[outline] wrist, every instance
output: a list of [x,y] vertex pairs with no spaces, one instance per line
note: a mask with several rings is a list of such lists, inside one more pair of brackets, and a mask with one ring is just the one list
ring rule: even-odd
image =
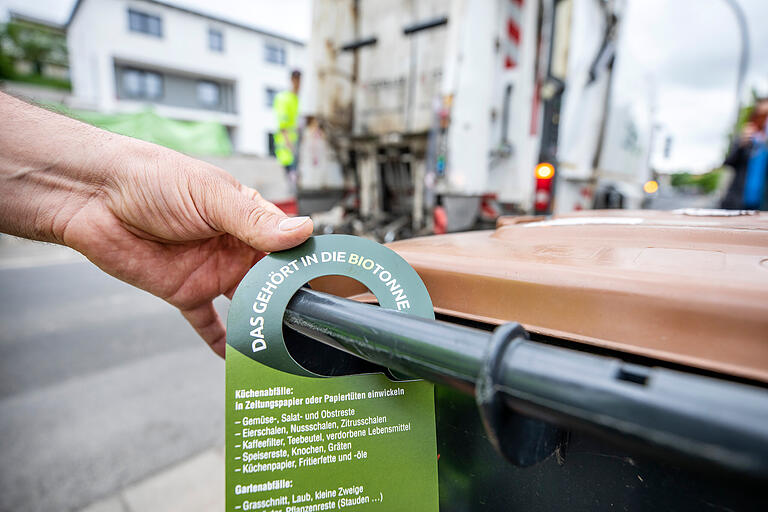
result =
[[110,159],[105,156],[120,154],[112,149],[119,145],[121,137],[40,108],[27,104],[9,96],[0,94],[0,114],[6,121],[6,128],[0,137],[0,231],[32,239],[64,244],[64,233],[69,222],[90,200],[99,194],[108,174],[104,165]]

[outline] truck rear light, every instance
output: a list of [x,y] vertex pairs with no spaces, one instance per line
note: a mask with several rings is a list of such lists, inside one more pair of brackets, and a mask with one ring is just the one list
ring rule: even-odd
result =
[[643,189],[646,194],[653,194],[657,192],[659,187],[658,182],[654,180],[649,180],[643,185]]
[[550,209],[552,198],[552,184],[555,171],[553,165],[549,163],[544,162],[538,164],[535,169],[535,176],[536,180],[534,202],[534,207],[535,213],[547,213]]
[[550,180],[554,175],[554,167],[550,164],[545,162],[537,165],[535,169],[535,174],[537,179],[542,180]]

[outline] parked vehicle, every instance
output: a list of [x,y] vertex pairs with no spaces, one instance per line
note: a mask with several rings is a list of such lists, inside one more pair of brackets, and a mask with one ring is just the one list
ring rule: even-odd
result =
[[[544,213],[590,207],[599,181],[611,180],[623,191],[647,180],[647,162],[641,157],[641,166],[627,166],[627,160],[645,149],[611,142],[612,150],[601,150],[604,139],[622,131],[622,121],[607,118],[609,87],[618,24],[615,3],[590,0],[495,0],[481,3],[464,0],[399,0],[383,3],[370,0],[318,0],[315,4],[310,55],[308,112],[319,120],[335,159],[346,170],[347,186],[355,191],[353,209],[373,226],[389,224],[396,227],[391,239],[417,234],[475,228],[505,212]],[[305,193],[342,187],[339,179],[332,183],[310,178]],[[625,172],[604,177],[602,160],[615,162]],[[565,144],[561,151],[558,140],[562,132]]]

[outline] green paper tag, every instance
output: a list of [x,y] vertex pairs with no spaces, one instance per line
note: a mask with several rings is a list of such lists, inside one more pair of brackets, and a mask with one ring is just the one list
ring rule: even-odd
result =
[[249,271],[234,294],[228,318],[226,365],[226,507],[228,511],[308,512],[340,509],[394,511],[437,511],[438,503],[434,399],[434,385],[423,381],[393,382],[381,373],[324,378],[302,367],[290,356],[282,335],[282,320],[287,304],[297,289],[312,279],[326,275],[346,275],[364,283],[383,306],[428,318],[435,318],[427,291],[416,272],[396,253],[367,239],[343,235],[327,235],[312,238],[297,248],[266,256]]

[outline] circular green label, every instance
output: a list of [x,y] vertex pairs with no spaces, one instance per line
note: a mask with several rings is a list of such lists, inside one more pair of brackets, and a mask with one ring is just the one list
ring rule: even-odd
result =
[[426,318],[434,319],[434,311],[427,289],[416,272],[403,258],[390,249],[367,239],[348,235],[322,235],[308,239],[305,243],[290,250],[272,253],[264,257],[248,272],[239,285],[232,299],[227,320],[227,343],[248,357],[278,370],[297,375],[321,377],[298,364],[288,352],[282,332],[282,320],[288,303],[297,290],[314,278],[330,275],[350,276],[365,285],[375,296],[381,306]]

